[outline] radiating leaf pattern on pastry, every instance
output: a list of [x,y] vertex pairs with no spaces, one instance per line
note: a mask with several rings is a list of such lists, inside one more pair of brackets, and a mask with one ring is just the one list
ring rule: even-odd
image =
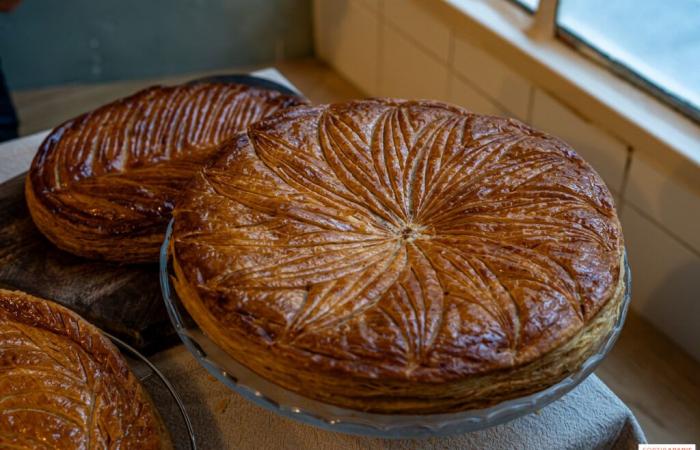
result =
[[249,124],[294,101],[271,91],[258,91],[239,85],[201,83],[174,87],[154,87],[102,108],[63,125],[47,140],[41,166],[37,167],[37,179],[43,179],[47,198],[68,207],[73,206],[82,212],[81,201],[97,197],[110,204],[110,209],[83,211],[86,215],[112,214],[110,218],[122,220],[133,219],[143,220],[155,215],[162,215],[162,210],[172,208],[172,201],[178,190],[216,149],[217,145]]
[[[180,191],[196,171],[214,154],[221,143],[237,134],[250,124],[278,110],[305,103],[302,99],[272,91],[236,84],[203,82],[167,87],[152,87],[66,122],[54,130],[39,148],[29,173],[34,201],[28,202],[36,221],[39,216],[36,210],[47,211],[57,219],[64,220],[78,231],[52,229],[51,224],[38,219],[40,229],[61,248],[80,254],[81,250],[72,240],[108,242],[110,238],[133,234],[138,238],[153,232],[156,240],[162,235],[169,219],[173,204]],[[104,249],[106,259],[114,259],[111,251]],[[157,253],[158,241],[153,244],[153,254]],[[62,233],[78,234],[63,238]],[[86,253],[89,245],[83,241]]]
[[23,294],[0,290],[0,448],[63,449],[131,448],[148,449],[169,448],[169,441],[163,438],[157,417],[134,377],[113,348],[74,315],[61,308]]
[[516,121],[476,115],[438,103],[368,100],[281,113],[255,125],[214,164],[203,172],[175,212],[175,252],[188,279],[197,284],[205,305],[224,327],[239,327],[240,321],[272,345],[366,365],[375,360],[391,361],[394,372],[411,378],[438,368],[456,373],[475,372],[524,362],[556,345],[593,317],[618,284],[621,236],[610,193],[596,174],[567,146]]

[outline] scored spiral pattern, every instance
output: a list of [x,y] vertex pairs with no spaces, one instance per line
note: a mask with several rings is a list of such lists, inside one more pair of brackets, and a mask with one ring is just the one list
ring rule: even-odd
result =
[[0,290],[0,447],[18,449],[96,449],[101,448],[146,449],[172,449],[170,441],[152,404],[116,348],[93,327],[71,312],[55,304],[18,292]]
[[[589,322],[616,291],[619,281],[622,238],[610,193],[592,169],[564,143],[513,120],[482,116],[439,103],[388,100],[368,100],[313,108],[299,108],[258,122],[220,154],[218,161],[201,172],[174,212],[173,253],[179,272],[178,291],[199,324],[216,339],[246,340],[272,352],[270,359],[288,359],[290,366],[318,368],[372,379],[445,380],[525,363],[561,344]],[[252,353],[233,355],[245,363],[258,357]],[[258,368],[265,371],[277,362],[266,361]]]
[[[59,247],[80,255],[133,262],[137,260],[157,260],[158,245],[179,192],[192,176],[216,151],[219,144],[244,129],[248,125],[280,109],[304,103],[301,99],[272,91],[235,84],[201,82],[170,87],[152,87],[71,120],[53,130],[40,147],[30,170],[28,195],[30,210],[39,228]],[[132,251],[120,251],[124,246],[133,247]]]

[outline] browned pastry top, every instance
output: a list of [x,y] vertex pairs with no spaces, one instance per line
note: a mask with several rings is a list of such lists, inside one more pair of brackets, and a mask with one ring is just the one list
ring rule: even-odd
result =
[[0,290],[0,448],[53,449],[91,449],[95,448],[158,449],[170,448],[170,441],[149,399],[116,348],[94,327],[72,312],[56,304],[19,292]]
[[477,115],[442,103],[380,99],[293,109],[249,126],[247,134],[228,144],[216,162],[199,174],[174,211],[173,252],[185,282],[194,294],[184,296],[185,306],[215,339],[251,342],[269,350],[269,365],[285,360],[290,370],[302,368],[379,380],[444,381],[524,364],[557,347],[584,327],[614,294],[620,280],[622,237],[611,195],[597,174],[566,144],[514,120]]
[[[152,87],[75,118],[54,129],[39,148],[30,170],[31,189],[30,206],[36,221],[35,209],[40,208],[60,220],[64,220],[77,230],[89,230],[87,234],[79,233],[83,240],[93,240],[93,235],[108,238],[115,236],[141,236],[153,233],[161,236],[169,219],[174,200],[183,186],[197,169],[215,152],[219,144],[245,128],[249,124],[279,109],[303,103],[301,99],[276,92],[237,84],[201,82],[170,87]],[[80,253],[79,244],[65,242],[60,233],[72,231],[51,230],[51,220],[37,224],[61,248]],[[85,252],[89,252],[90,243],[84,242]]]

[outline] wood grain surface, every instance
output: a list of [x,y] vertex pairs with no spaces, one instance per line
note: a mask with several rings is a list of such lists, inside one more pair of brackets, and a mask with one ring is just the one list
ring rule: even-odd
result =
[[92,323],[104,330],[120,337],[143,352],[150,353],[167,347],[177,342],[177,338],[170,324],[161,295],[158,279],[158,264],[127,265],[89,260],[61,251],[44,238],[35,226],[27,209],[24,194],[24,173],[0,185],[0,286],[10,289],[18,289],[40,297],[51,299],[75,311]]

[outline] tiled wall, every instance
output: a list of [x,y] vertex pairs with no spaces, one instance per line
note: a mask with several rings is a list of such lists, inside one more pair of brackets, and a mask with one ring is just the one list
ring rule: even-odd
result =
[[580,116],[575,109],[549,94],[545,86],[521,76],[516,69],[455,32],[444,20],[430,10],[430,2],[418,0],[316,0],[314,7],[316,53],[368,95],[439,99],[458,104],[480,113],[513,116],[564,139],[595,167],[616,197],[633,273],[633,308],[654,323],[700,361],[700,215],[700,167],[685,166],[676,171],[665,169],[601,127],[593,120]]

